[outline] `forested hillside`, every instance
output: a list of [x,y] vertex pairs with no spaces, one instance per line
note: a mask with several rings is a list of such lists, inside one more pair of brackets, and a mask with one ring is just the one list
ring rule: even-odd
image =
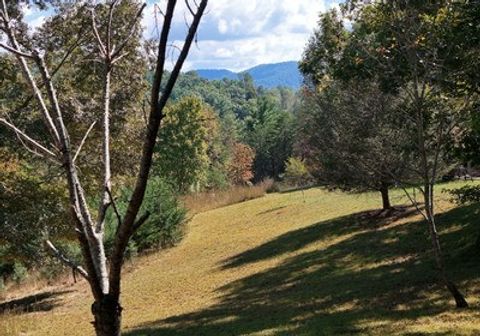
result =
[[294,61],[290,62],[287,62],[271,64],[262,64],[238,73],[227,70],[217,69],[200,69],[194,71],[202,78],[212,80],[237,79],[247,72],[250,76],[251,75],[256,86],[261,86],[265,88],[273,88],[281,86],[290,88],[295,90],[299,89],[302,83],[302,76],[298,69],[298,62]]

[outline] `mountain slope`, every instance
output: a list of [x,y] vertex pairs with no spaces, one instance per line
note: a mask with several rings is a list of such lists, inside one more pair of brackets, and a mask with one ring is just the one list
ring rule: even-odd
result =
[[201,78],[211,80],[234,79],[238,79],[238,75],[243,72],[249,73],[253,78],[256,85],[271,88],[279,86],[284,86],[297,89],[302,85],[302,76],[298,69],[298,64],[295,60],[290,62],[286,62],[270,64],[262,64],[238,73],[223,69],[203,69],[195,70]]
[[293,61],[291,62],[287,62],[272,64],[265,64],[256,66],[250,69],[246,70],[253,78],[255,82],[258,86],[263,86],[269,88],[280,86],[285,86],[297,89],[302,85],[302,77],[298,69],[298,63]]
[[[439,217],[439,227],[444,248],[455,253],[445,255],[450,274],[463,290],[468,289],[468,298],[474,308],[466,310],[454,309],[446,290],[435,284],[436,274],[429,252],[420,253],[428,244],[424,226],[414,214],[398,220],[391,218],[366,219],[366,210],[377,209],[380,204],[378,193],[354,195],[314,188],[301,192],[279,193],[199,214],[190,221],[186,238],[176,247],[134,260],[134,268],[128,261],[122,284],[123,325],[128,336],[161,336],[294,335],[427,335],[480,335],[480,316],[477,295],[480,291],[479,266],[475,255],[466,255],[477,236],[477,216],[480,206],[453,208],[444,195],[438,193],[439,209],[446,212]],[[91,298],[86,283],[82,281],[74,287],[68,284],[51,291],[33,301],[33,309],[0,315],[0,335],[91,335],[92,331],[90,310]],[[392,190],[392,197],[396,204],[407,201],[400,190]],[[455,188],[464,184],[451,182],[438,188]],[[25,298],[17,301],[21,310]]]
[[229,70],[223,69],[202,69],[194,71],[200,76],[200,77],[209,80],[217,80],[228,79],[233,80],[238,79],[238,74]]

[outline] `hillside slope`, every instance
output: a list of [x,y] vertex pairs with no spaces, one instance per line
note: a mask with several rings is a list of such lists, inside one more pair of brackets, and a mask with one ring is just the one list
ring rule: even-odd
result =
[[[246,70],[242,72],[248,73],[252,76],[254,81],[257,86],[262,86],[266,88],[273,88],[279,86],[288,87],[294,89],[298,89],[302,83],[302,76],[298,69],[298,64],[295,60],[294,61],[286,62],[270,64],[262,64]],[[240,73],[236,73],[229,70],[221,69],[198,69],[200,70],[195,70],[200,77],[205,79],[212,80],[233,79],[237,79]]]
[[[480,334],[480,313],[478,309],[480,296],[479,265],[475,256],[471,256],[470,248],[476,237],[479,207],[452,208],[451,204],[440,200],[440,206],[445,212],[439,219],[444,247],[450,252],[448,262],[452,274],[462,290],[468,289],[468,298],[474,310],[456,310],[444,290],[436,285],[432,262],[427,252],[429,244],[422,224],[415,214],[399,221],[393,218],[366,220],[366,210],[374,209],[380,204],[377,194],[351,195],[327,192],[321,189],[311,189],[306,191],[277,194],[199,214],[191,221],[186,237],[180,246],[136,260],[134,267],[128,265],[123,284],[124,326],[129,336],[150,335],[194,336],[251,335],[471,335]],[[0,317],[0,335],[90,335],[91,331],[89,306],[91,301],[86,284],[73,287],[66,286],[18,301],[19,309],[25,301],[35,302],[30,313],[3,313]],[[398,204],[404,202],[400,192],[394,192],[392,198]]]

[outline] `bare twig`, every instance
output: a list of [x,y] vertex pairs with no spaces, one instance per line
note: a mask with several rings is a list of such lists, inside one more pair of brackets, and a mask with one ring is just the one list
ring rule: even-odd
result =
[[95,17],[95,9],[93,8],[92,7],[91,12],[92,27],[93,29],[94,35],[96,39],[101,53],[104,57],[108,57],[107,51],[105,45],[104,45],[100,36],[98,30]]
[[121,216],[117,207],[114,199],[110,189],[107,189],[107,192],[109,196],[110,200],[110,204],[111,204],[114,211],[116,215],[118,221],[118,225],[120,225],[122,221],[121,218]]
[[85,143],[88,136],[91,131],[96,123],[96,121],[94,121],[88,129],[85,134],[83,138],[82,139],[81,143],[79,145],[73,158],[72,161],[75,162],[84,144]]
[[45,155],[52,158],[57,158],[57,155],[53,152],[29,136],[28,135],[13,124],[8,121],[4,118],[0,118],[0,123],[1,123],[14,131],[17,136],[22,139],[26,141],[35,148]]

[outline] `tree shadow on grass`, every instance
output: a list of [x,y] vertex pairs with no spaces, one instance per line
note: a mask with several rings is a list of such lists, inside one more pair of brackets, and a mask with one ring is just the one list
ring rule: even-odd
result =
[[316,241],[334,239],[349,234],[353,234],[362,230],[377,229],[388,225],[402,217],[408,217],[416,214],[416,209],[413,207],[398,207],[390,213],[376,210],[362,212],[337,218],[336,219],[322,222],[297,230],[286,233],[270,241],[255,248],[245,251],[226,260],[221,267],[226,268],[233,268],[271,258],[287,253],[298,250]]
[[[383,334],[402,332],[406,335],[416,335],[405,330],[392,330],[388,327],[393,321],[414,320],[423,316],[432,316],[453,309],[453,303],[445,290],[437,285],[436,274],[430,252],[426,227],[423,222],[412,222],[401,225],[389,225],[388,221],[374,225],[357,214],[318,223],[304,229],[293,231],[226,261],[222,268],[239,267],[243,265],[296,251],[318,240],[328,241],[334,238],[339,238],[336,243],[288,257],[279,265],[235,281],[219,289],[221,296],[220,302],[206,309],[144,324],[126,334],[131,336],[150,335],[182,336],[193,335],[243,335],[261,332],[271,335],[349,335],[370,334],[372,326],[365,326],[366,322],[375,321]],[[480,228],[476,224],[480,206],[471,206],[455,209],[438,217],[443,247],[450,252],[446,257],[450,275],[462,289],[476,281],[480,266],[471,255],[476,253],[471,249]],[[432,291],[439,295],[432,298]],[[433,335],[446,334],[442,332]]]
[[49,291],[43,292],[4,302],[0,303],[0,314],[7,313],[24,313],[44,311],[49,311],[58,306],[59,306],[60,302],[59,296],[73,291],[69,290],[65,290],[63,291]]

